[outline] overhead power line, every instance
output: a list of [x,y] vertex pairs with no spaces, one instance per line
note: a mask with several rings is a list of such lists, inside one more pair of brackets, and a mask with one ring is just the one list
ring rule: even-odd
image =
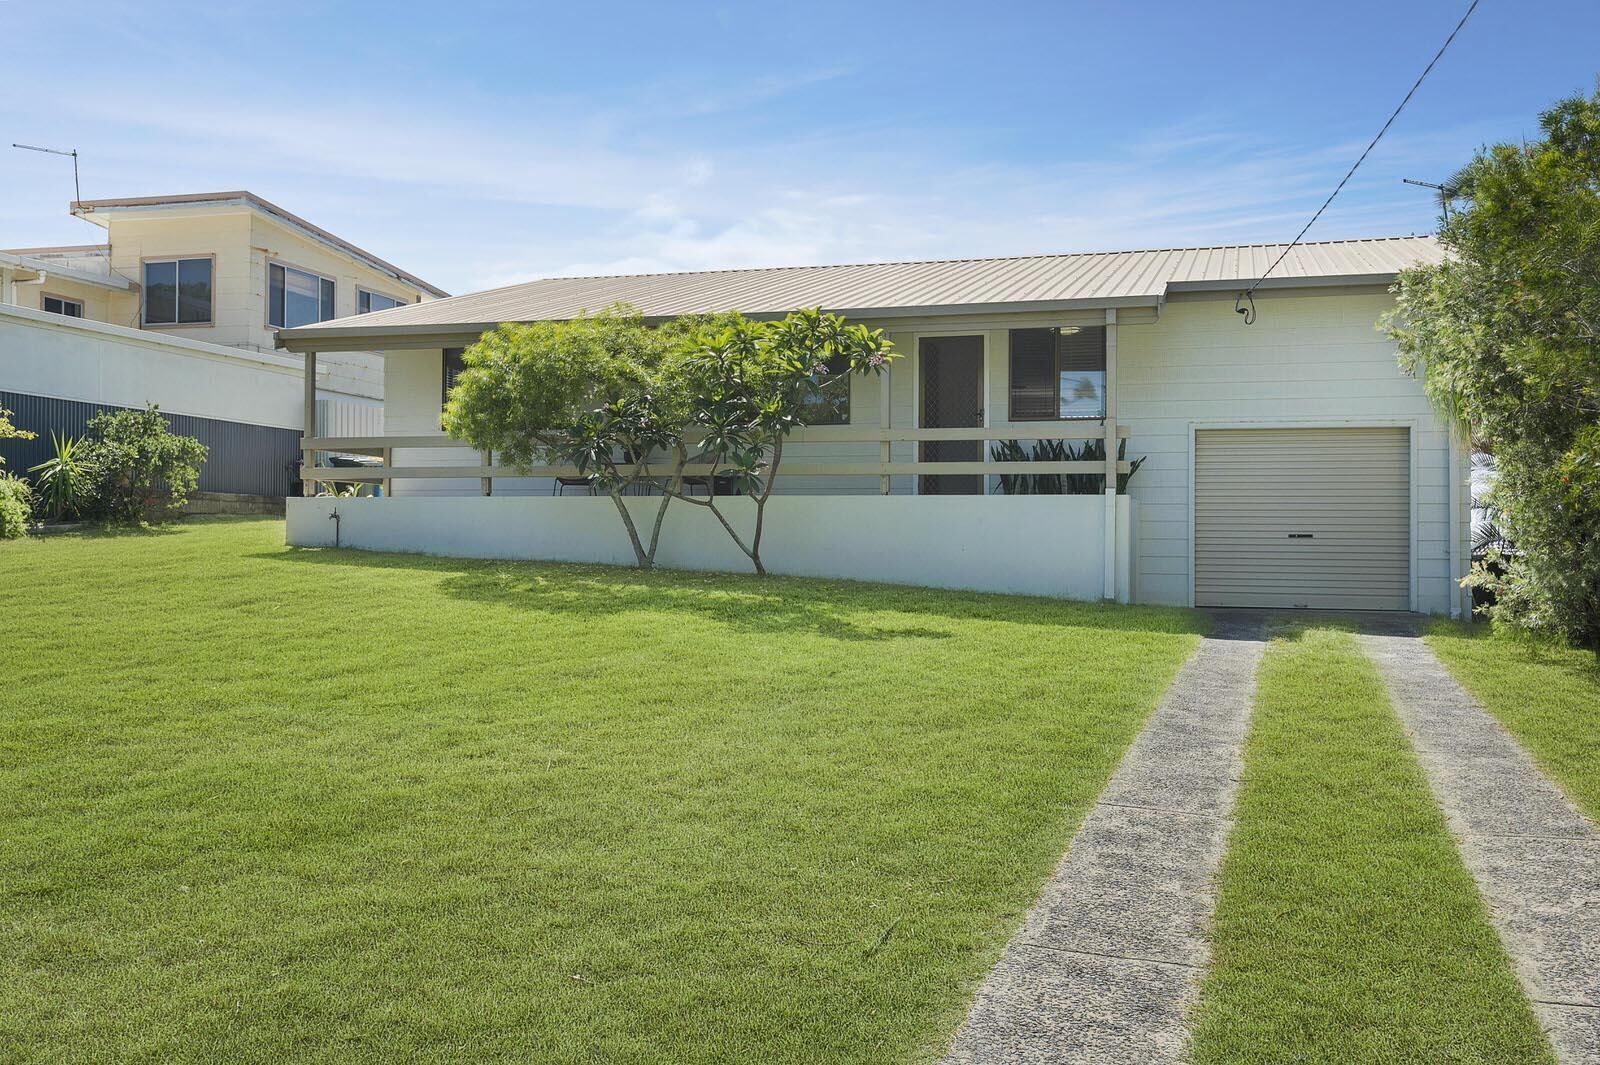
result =
[[[1383,125],[1330,194],[1292,241],[1282,251],[1269,267],[1240,294],[1236,301],[1235,311],[1246,316],[1246,325],[1254,322],[1253,293],[1277,268],[1291,251],[1297,246],[1337,196],[1394,123],[1431,72],[1438,63],[1477,8],[1482,0],[1471,0],[1466,10],[1443,43]],[[1251,300],[1250,308],[1241,306],[1241,301]]]

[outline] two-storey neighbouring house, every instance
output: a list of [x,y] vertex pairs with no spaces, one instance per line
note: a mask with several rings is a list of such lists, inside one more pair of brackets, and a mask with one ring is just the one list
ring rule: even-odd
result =
[[[409,305],[447,295],[441,289],[251,192],[226,192],[76,201],[69,206],[72,214],[106,230],[104,244],[0,250],[0,317],[6,340],[0,355],[0,404],[18,411],[20,423],[40,434],[31,445],[8,444],[7,455],[13,468],[43,456],[50,430],[75,435],[95,409],[156,404],[170,414],[198,420],[189,429],[212,447],[211,486],[217,490],[281,496],[290,482],[282,471],[288,435],[303,429],[300,403],[283,394],[283,355],[274,353],[277,330]],[[383,368],[379,355],[357,351],[322,360],[315,383],[317,428],[324,432],[382,432]]]

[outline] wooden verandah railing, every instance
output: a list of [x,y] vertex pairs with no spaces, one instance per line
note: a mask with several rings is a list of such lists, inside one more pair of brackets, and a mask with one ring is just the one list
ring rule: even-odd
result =
[[[890,452],[894,443],[953,442],[986,442],[1011,439],[1032,440],[1105,441],[1107,429],[1101,422],[1009,423],[996,426],[948,428],[888,428],[845,426],[811,427],[794,431],[786,440],[786,447],[801,444],[879,444],[877,461],[815,459],[792,451],[779,467],[778,478],[816,476],[879,477],[881,494],[890,493],[890,478],[897,475],[985,475],[1018,474],[1041,475],[1074,474],[1105,475],[1114,487],[1116,474],[1129,472],[1129,463],[1117,457],[1118,446],[1107,447],[1104,460],[1066,461],[894,461]],[[303,438],[303,482],[380,482],[387,493],[392,479],[480,479],[483,495],[492,494],[495,478],[577,478],[586,475],[574,466],[546,465],[524,469],[496,464],[491,453],[473,452],[478,461],[444,465],[395,465],[396,450],[449,448],[472,451],[470,445],[441,435]],[[381,464],[357,467],[314,465],[316,455],[327,452],[364,455],[379,458]],[[697,463],[684,467],[684,476],[709,476],[716,470],[709,464]],[[1127,426],[1114,430],[1119,441],[1128,438]]]

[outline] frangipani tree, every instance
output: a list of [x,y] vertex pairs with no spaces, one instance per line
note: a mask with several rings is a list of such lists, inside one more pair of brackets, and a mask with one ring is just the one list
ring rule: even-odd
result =
[[685,394],[667,367],[670,352],[683,341],[682,329],[651,329],[633,309],[621,305],[563,322],[508,323],[486,333],[463,353],[465,368],[448,398],[442,420],[447,433],[480,449],[493,451],[509,464],[524,470],[545,464],[572,465],[595,479],[598,488],[614,501],[640,568],[652,566],[669,497],[662,497],[648,540],[642,537],[623,498],[628,489],[651,476],[650,456],[673,445],[689,411]]
[[[765,572],[760,553],[767,504],[782,457],[784,440],[847,388],[851,374],[879,374],[895,355],[883,334],[816,310],[798,311],[778,321],[754,321],[736,313],[685,317],[651,328],[634,309],[621,305],[568,321],[501,325],[464,351],[465,367],[445,406],[446,431],[525,470],[545,463],[576,466],[614,501],[641,569],[653,566],[668,505],[674,500],[709,510],[760,574]],[[661,489],[648,538],[641,535],[623,494],[644,482]],[[754,501],[753,525],[744,534],[714,493],[719,479]],[[701,498],[684,491],[691,472],[713,489]]]
[[[852,375],[879,375],[897,355],[882,331],[848,323],[840,316],[813,309],[795,311],[781,320],[758,322],[734,315],[696,327],[682,365],[691,400],[691,429],[701,433],[693,461],[710,465],[710,477],[725,476],[741,494],[753,499],[755,512],[748,534],[741,534],[712,492],[702,499],[682,493],[681,483],[673,487],[684,503],[709,509],[760,575],[766,572],[760,553],[767,507],[782,460],[785,440],[794,430],[805,426],[848,388]],[[688,456],[691,447],[682,442],[679,454]]]

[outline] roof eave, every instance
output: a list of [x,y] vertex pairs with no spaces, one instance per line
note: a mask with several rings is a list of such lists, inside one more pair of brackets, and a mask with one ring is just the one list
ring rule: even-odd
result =
[[[473,343],[485,332],[498,327],[502,321],[481,322],[435,323],[393,327],[381,322],[344,326],[310,325],[277,332],[276,347],[297,352],[404,349],[458,346]],[[1080,299],[877,307],[826,307],[822,309],[856,320],[876,321],[911,318],[1040,313],[1087,309],[1160,306],[1159,295],[1137,295]],[[788,311],[747,312],[750,319],[767,320],[784,316]],[[653,324],[670,320],[677,315],[644,315],[645,320]]]

